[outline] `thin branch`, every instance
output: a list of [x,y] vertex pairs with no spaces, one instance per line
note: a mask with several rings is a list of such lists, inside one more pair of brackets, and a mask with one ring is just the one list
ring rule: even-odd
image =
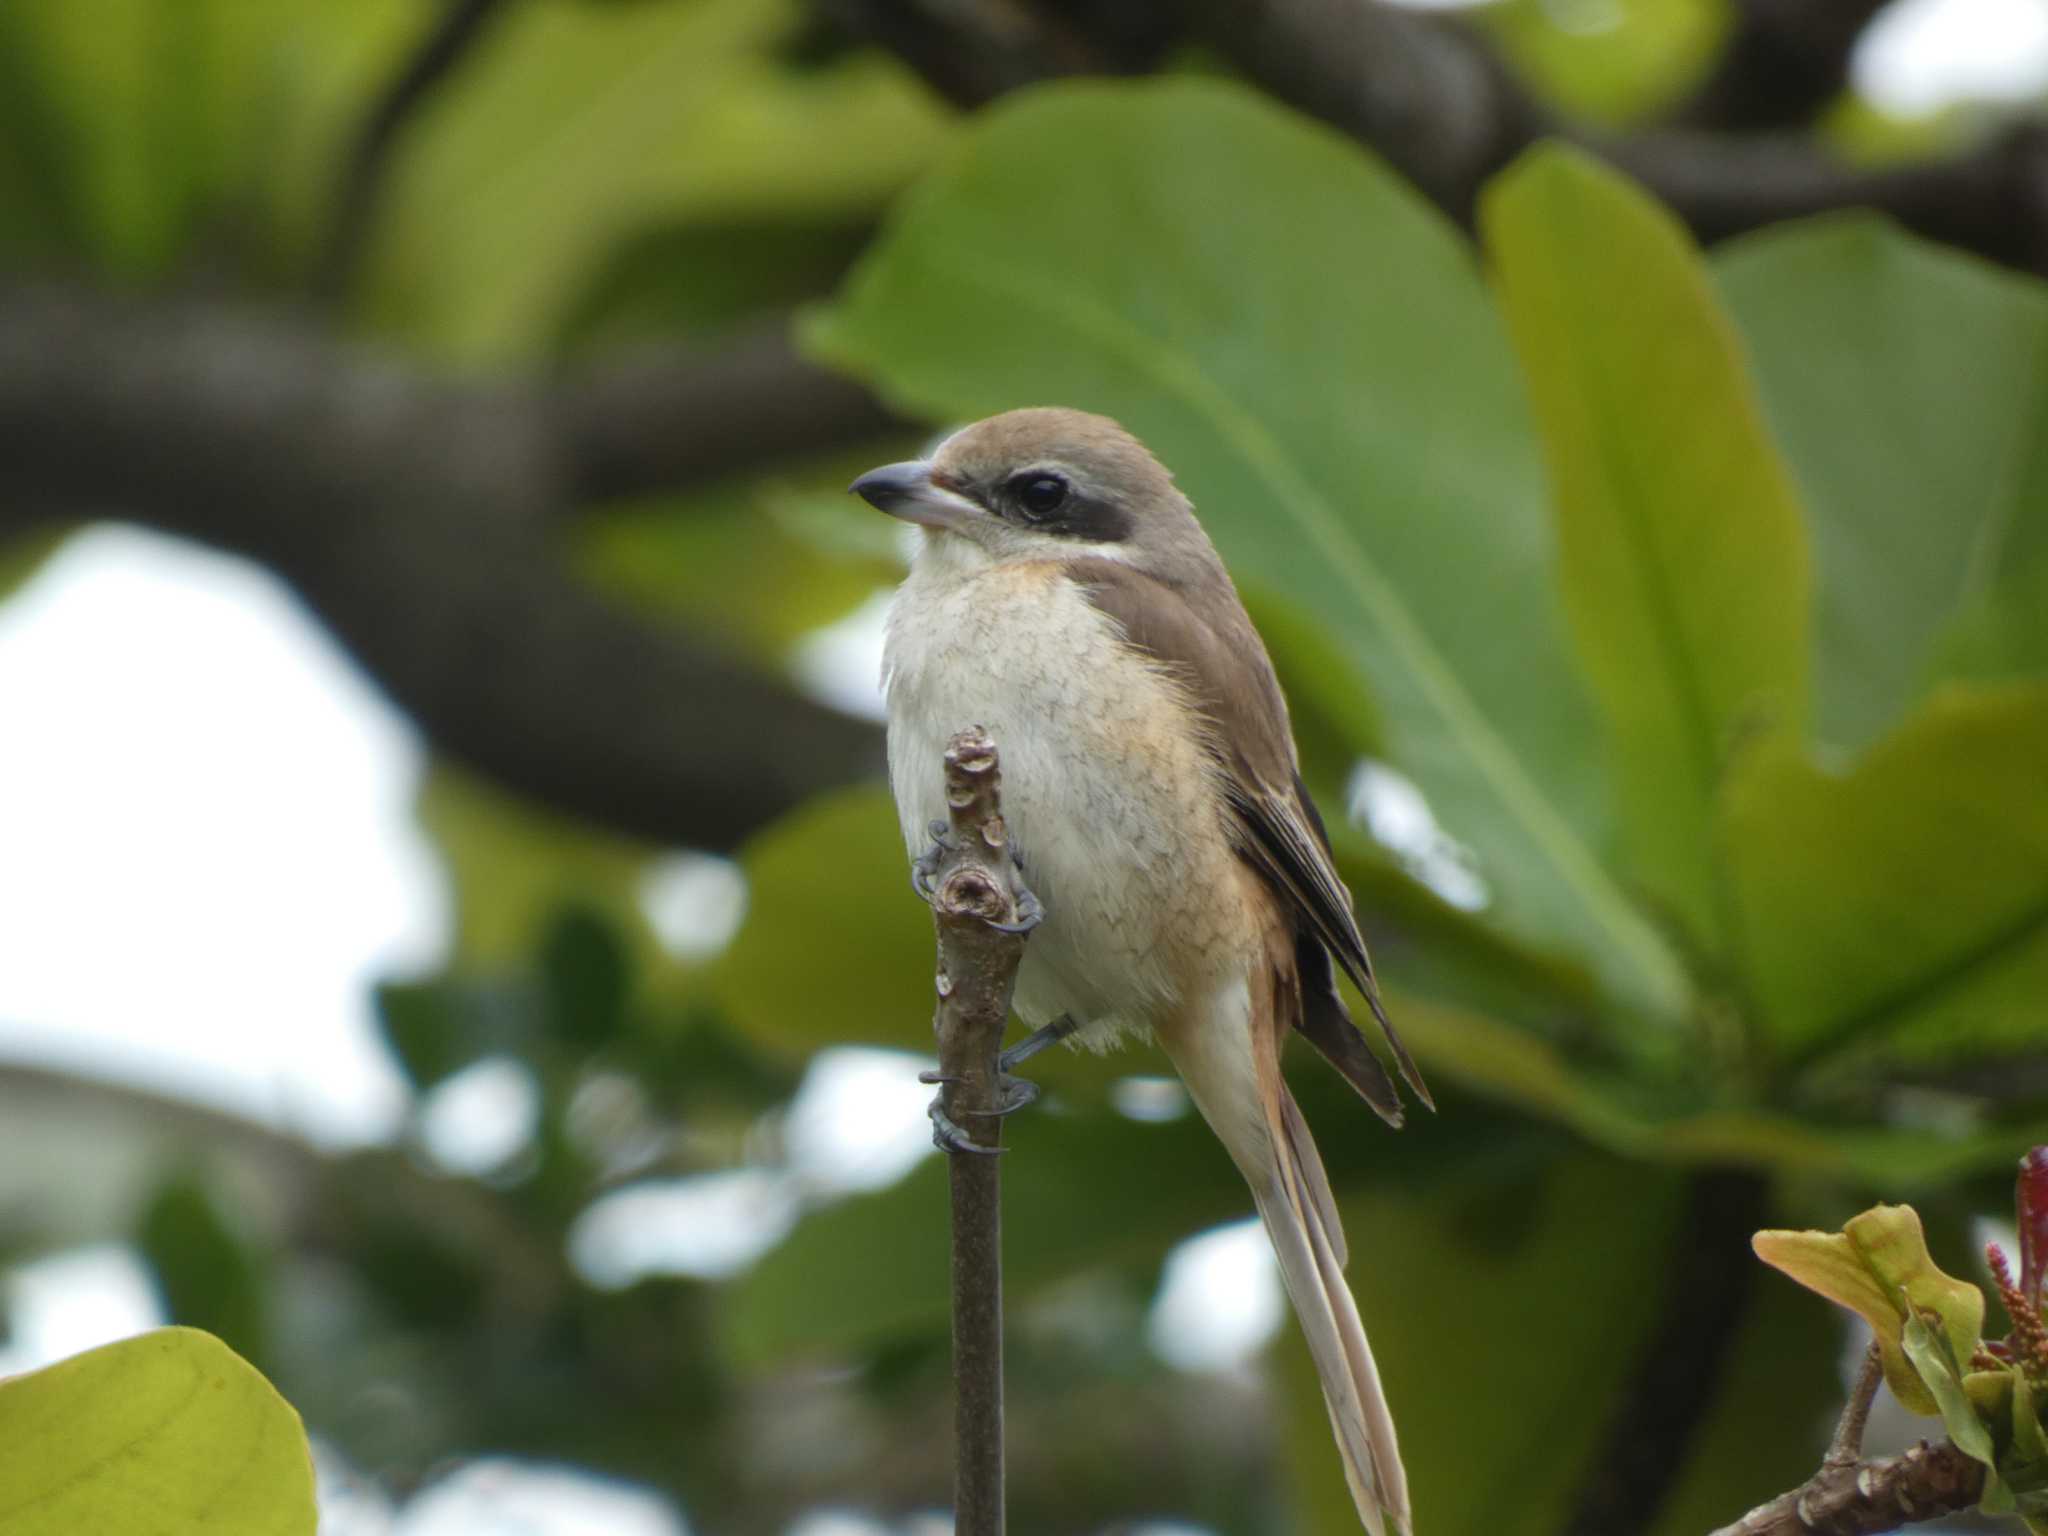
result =
[[1854,1466],[1861,1458],[1866,1424],[1883,1374],[1883,1359],[1880,1347],[1874,1339],[1867,1348],[1859,1364],[1858,1372],[1822,1464],[1823,1471],[1834,1471]]
[[330,228],[316,267],[312,291],[321,302],[335,305],[348,297],[372,231],[393,154],[405,131],[435,92],[474,51],[492,21],[504,12],[506,0],[445,0],[444,9],[373,103],[355,135],[341,177]]
[[1000,1536],[1004,1528],[1003,1372],[999,1162],[1001,1117],[1011,1106],[998,1058],[1026,936],[1020,916],[1032,903],[1012,859],[1000,806],[1000,774],[996,746],[978,726],[954,736],[944,758],[951,833],[939,846],[930,879],[938,948],[936,1028],[941,1088],[935,1116],[950,1163],[956,1455],[955,1529],[959,1536]]

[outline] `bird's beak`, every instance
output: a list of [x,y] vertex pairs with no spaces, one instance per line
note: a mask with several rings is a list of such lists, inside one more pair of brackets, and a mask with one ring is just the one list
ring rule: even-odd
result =
[[848,489],[887,514],[930,528],[957,529],[970,518],[982,515],[982,509],[972,500],[933,482],[931,463],[922,459],[881,466],[857,478]]

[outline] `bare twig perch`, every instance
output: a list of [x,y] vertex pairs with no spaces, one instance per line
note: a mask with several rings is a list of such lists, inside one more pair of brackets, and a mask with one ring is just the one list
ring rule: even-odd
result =
[[1976,1505],[1983,1493],[1984,1467],[1948,1440],[1934,1445],[1924,1441],[1898,1456],[1872,1461],[1860,1459],[1864,1425],[1882,1375],[1880,1355],[1874,1343],[1866,1356],[1820,1470],[1802,1486],[1757,1507],[1739,1521],[1716,1532],[1712,1536],[1875,1536],[1910,1523],[1956,1513]]
[[1001,810],[997,748],[977,726],[954,736],[944,757],[950,826],[934,825],[935,847],[918,865],[917,885],[933,906],[938,946],[936,1030],[941,1091],[933,1116],[950,1159],[956,1451],[955,1536],[999,1536],[1004,1528],[1002,1321],[999,1182],[1000,1116],[1018,1103],[998,1058],[1018,967],[1037,904],[1024,886],[1010,852]]

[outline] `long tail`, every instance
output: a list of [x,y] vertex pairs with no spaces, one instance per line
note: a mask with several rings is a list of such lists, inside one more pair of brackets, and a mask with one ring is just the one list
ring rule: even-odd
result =
[[1168,1045],[1195,1101],[1246,1178],[1281,1267],[1284,1282],[1316,1367],[1345,1471],[1361,1520],[1372,1536],[1410,1536],[1412,1522],[1407,1485],[1392,1418],[1363,1325],[1344,1275],[1346,1245],[1323,1165],[1298,1107],[1279,1075],[1277,1062],[1242,1035],[1228,1043],[1206,1032]]

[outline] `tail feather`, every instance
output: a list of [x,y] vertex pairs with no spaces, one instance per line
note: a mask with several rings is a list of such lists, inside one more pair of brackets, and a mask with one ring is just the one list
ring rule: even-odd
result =
[[1321,1163],[1297,1107],[1283,1085],[1279,1122],[1271,1127],[1272,1168],[1265,1188],[1254,1182],[1252,1192],[1281,1266],[1283,1279],[1315,1362],[1349,1485],[1362,1520],[1373,1536],[1407,1536],[1411,1528],[1409,1498],[1394,1425],[1363,1325],[1343,1274],[1344,1241]]

